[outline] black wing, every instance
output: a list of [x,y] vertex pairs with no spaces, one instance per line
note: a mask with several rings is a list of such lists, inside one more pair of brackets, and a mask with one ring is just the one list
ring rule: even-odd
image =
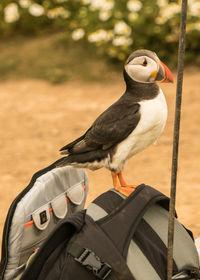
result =
[[139,107],[141,106],[137,103],[132,103],[127,100],[122,100],[120,99],[100,115],[95,121],[92,126],[88,129],[86,133],[74,141],[63,147],[61,150],[63,153],[81,153],[99,149],[105,150],[115,145],[123,140],[134,130],[138,123],[140,118]]

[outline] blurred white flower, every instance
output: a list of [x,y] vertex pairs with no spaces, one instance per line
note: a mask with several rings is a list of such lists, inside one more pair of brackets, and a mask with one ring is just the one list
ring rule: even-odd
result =
[[38,17],[43,15],[44,13],[44,7],[36,3],[33,3],[29,8],[29,13],[33,16]]
[[200,21],[193,23],[188,23],[186,26],[186,30],[187,32],[194,31],[195,30],[200,31]]
[[158,24],[163,24],[165,23],[171,18],[177,14],[180,13],[181,9],[181,6],[179,4],[175,3],[170,3],[172,4],[169,4],[165,6],[164,5],[161,7],[160,8],[159,16],[155,19],[155,22]]
[[15,3],[11,3],[7,5],[4,10],[4,18],[7,23],[11,23],[17,21],[19,18],[20,17],[18,9],[18,5]]
[[91,0],[82,0],[82,3],[85,5],[87,5],[91,3]]
[[97,10],[111,10],[114,6],[114,0],[83,0],[84,5],[85,4],[89,4],[90,6],[90,10],[94,11]]
[[31,5],[31,1],[29,0],[19,0],[19,5],[23,8],[27,8]]
[[192,0],[194,1],[189,2],[189,11],[192,16],[196,16],[199,17],[200,15],[200,1],[196,1]]
[[88,37],[88,41],[92,43],[94,43],[102,41],[109,41],[112,37],[113,36],[112,31],[109,31],[108,29],[108,31],[101,29],[98,30],[89,34]]
[[69,10],[67,10],[62,7],[61,6],[62,10],[60,13],[60,16],[63,18],[69,18],[71,14]]
[[161,24],[163,24],[167,21],[165,20],[169,20],[161,16],[157,16],[159,17],[156,17],[155,22],[160,25]]
[[200,31],[200,21],[195,24],[195,29],[199,31]]
[[114,1],[112,0],[104,0],[104,3],[102,7],[103,10],[111,10],[114,6]]
[[133,40],[130,38],[123,36],[117,36],[113,39],[112,44],[115,46],[121,46],[123,45],[128,46],[132,44]]
[[161,8],[168,5],[168,0],[157,0],[157,5]]
[[99,19],[102,21],[107,21],[111,16],[111,11],[107,10],[103,11],[105,10],[101,10],[99,13]]
[[115,34],[122,35],[128,35],[126,36],[130,35],[132,30],[131,30],[130,26],[129,26],[123,21],[119,21],[115,24],[114,29]]
[[135,12],[139,11],[142,7],[142,3],[138,0],[129,0],[127,3],[127,7],[129,11],[134,12]]
[[114,33],[113,35],[113,30],[107,30],[106,33],[107,33],[107,37],[106,40],[108,41],[112,39],[113,39]]
[[57,7],[53,9],[52,9],[47,12],[47,16],[48,18],[53,19],[59,16],[63,18],[68,18],[70,16],[70,12],[62,7]]
[[75,29],[72,33],[71,35],[73,40],[77,41],[78,40],[79,40],[84,37],[85,33],[85,31],[81,28],[77,28],[79,29]]
[[138,19],[139,16],[138,13],[134,12],[130,12],[128,15],[128,18],[130,22],[132,22]]
[[160,14],[161,16],[166,18],[165,22],[166,21],[173,16],[178,13],[180,13],[181,9],[181,6],[180,5],[175,3],[172,3],[167,5],[161,9]]

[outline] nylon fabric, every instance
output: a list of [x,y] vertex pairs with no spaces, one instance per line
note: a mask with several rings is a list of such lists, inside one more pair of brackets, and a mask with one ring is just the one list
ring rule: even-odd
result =
[[[130,244],[128,251],[127,260],[127,264],[130,270],[134,276],[136,280],[161,280],[161,279],[151,264],[137,245],[134,241],[131,241]],[[142,264],[142,269],[141,267]]]
[[35,248],[37,248],[40,246],[41,242],[43,242],[52,231],[55,227],[58,224],[59,220],[51,214],[51,218],[49,223],[47,229],[43,231],[38,232],[40,231],[34,226],[31,226],[25,229],[24,237],[22,242],[21,247],[20,260],[19,265],[25,264],[30,255],[30,253],[34,252]]
[[106,216],[107,216],[108,213],[102,208],[96,204],[95,203],[91,203],[88,207],[86,211],[86,214],[91,217],[94,221],[96,221]]
[[[162,280],[166,280],[167,270],[167,248],[163,242],[157,234],[151,227],[148,223],[146,223],[144,219],[142,219],[139,224],[135,233],[133,237],[133,239],[143,253],[151,264],[154,269]],[[178,270],[175,263],[173,261],[173,274],[177,274]]]
[[[182,225],[175,218],[174,245],[174,260],[176,264],[179,271],[183,269],[187,265],[190,267],[199,267],[199,261],[197,251],[193,241],[191,237]],[[167,248],[168,216],[168,211],[162,208],[157,205],[153,205],[144,215],[144,219],[154,230],[159,236],[164,243]]]
[[116,193],[112,191],[108,191],[104,193],[96,198],[93,202],[93,203],[97,205],[103,209],[109,214],[120,205],[123,200],[123,198]]
[[[164,199],[163,195],[151,187],[145,188],[145,185],[140,185],[126,200],[122,202],[120,206],[118,206],[117,210],[110,215],[97,222],[101,225],[102,229],[108,234],[112,231],[112,240],[115,245],[125,258],[127,256],[128,248],[134,232],[136,228],[138,223],[142,217],[147,206],[151,200],[156,198],[159,199]],[[123,223],[123,230],[121,230],[121,226]]]
[[51,205],[53,210],[54,215],[59,219],[63,219],[66,215],[68,210],[68,203],[66,203],[66,196],[63,194],[60,195],[51,201]]
[[[51,201],[55,203],[55,199],[61,195],[66,195],[66,191],[72,187],[74,189],[79,187],[81,193],[77,201],[78,205],[68,203],[70,213],[83,209],[88,191],[88,179],[84,170],[71,167],[53,168],[53,164],[48,171],[42,174],[42,171],[33,176],[34,180],[32,179],[30,184],[27,187],[27,192],[23,191],[21,196],[14,210],[13,215],[8,216],[13,218],[9,223],[11,224],[9,228],[8,236],[3,238],[3,243],[7,242],[5,247],[9,248],[8,258],[6,260],[6,265],[3,280],[11,280],[18,270],[18,266],[22,265],[24,261],[26,262],[28,257],[34,250],[33,245],[40,245],[43,240],[47,237],[50,231],[57,223],[59,219],[54,217],[54,214],[49,214],[49,210],[51,207]],[[32,220],[32,214],[37,228],[34,225],[26,229],[24,225]],[[63,212],[61,212],[57,202],[57,216],[63,216]],[[82,185],[85,185],[85,191],[83,191]],[[41,222],[43,217],[45,223]],[[33,233],[29,236],[30,231]],[[40,214],[44,214],[44,216],[40,216]],[[36,179],[35,176],[39,176]],[[29,228],[32,228],[29,232]],[[65,204],[67,205],[66,199]],[[62,203],[63,205],[63,198]]]
[[74,203],[76,205],[81,205],[84,199],[85,194],[83,188],[82,189],[83,183],[82,185],[79,181],[79,183],[73,186],[72,186],[66,191],[67,195],[73,204]]
[[[40,280],[48,279],[46,273],[49,270],[50,277],[54,274],[50,273],[51,270],[53,273],[53,268],[55,263],[60,262],[61,251],[64,251],[62,246],[68,243],[68,242],[74,233],[82,228],[84,220],[85,212],[79,212],[75,213],[65,220],[59,224],[59,225],[50,235],[47,241],[43,243],[36,256],[30,265],[24,273],[21,280]],[[50,278],[55,280],[57,278]]]

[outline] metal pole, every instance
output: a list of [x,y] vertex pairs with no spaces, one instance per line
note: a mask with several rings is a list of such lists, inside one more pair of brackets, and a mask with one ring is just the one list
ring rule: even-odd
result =
[[173,271],[173,252],[174,230],[175,204],[176,196],[176,183],[177,179],[178,157],[179,136],[180,124],[181,112],[182,90],[183,78],[184,62],[185,40],[186,23],[187,11],[187,0],[182,0],[182,9],[181,14],[180,33],[179,41],[178,60],[178,72],[177,76],[176,99],[175,115],[173,143],[172,163],[171,184],[170,203],[169,216],[168,239],[168,244],[167,267],[167,279],[170,280],[172,279]]

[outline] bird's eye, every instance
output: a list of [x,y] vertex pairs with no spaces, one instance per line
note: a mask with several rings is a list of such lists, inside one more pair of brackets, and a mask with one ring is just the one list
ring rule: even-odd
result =
[[146,57],[143,62],[142,66],[147,66],[147,62]]

